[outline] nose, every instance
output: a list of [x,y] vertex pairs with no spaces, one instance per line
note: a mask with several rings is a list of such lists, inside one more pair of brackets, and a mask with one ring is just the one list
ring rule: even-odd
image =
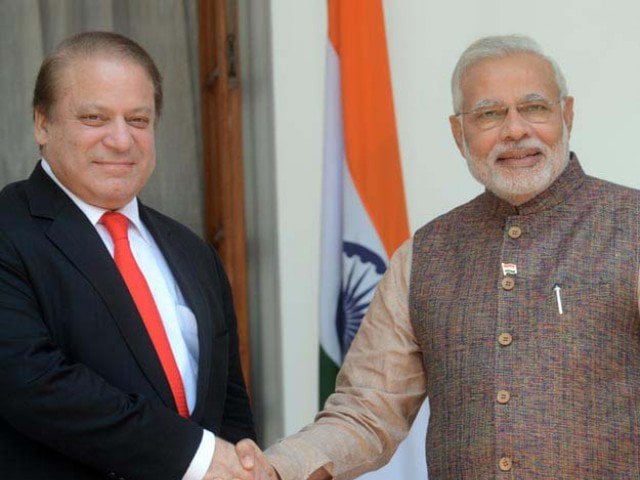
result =
[[120,152],[126,152],[132,147],[133,139],[129,127],[124,119],[115,119],[110,126],[108,133],[103,140],[104,145],[113,150]]
[[501,128],[501,139],[504,141],[517,141],[528,136],[531,126],[520,114],[514,107],[508,109],[507,115]]

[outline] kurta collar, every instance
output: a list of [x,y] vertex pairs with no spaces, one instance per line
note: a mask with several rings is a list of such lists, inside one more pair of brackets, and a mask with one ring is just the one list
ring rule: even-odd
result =
[[491,192],[487,191],[484,193],[486,199],[499,217],[504,218],[511,216],[533,214],[550,209],[565,201],[584,183],[586,176],[581,166],[575,153],[571,152],[569,161],[566,168],[547,190],[525,203],[519,206],[514,206],[499,198]]

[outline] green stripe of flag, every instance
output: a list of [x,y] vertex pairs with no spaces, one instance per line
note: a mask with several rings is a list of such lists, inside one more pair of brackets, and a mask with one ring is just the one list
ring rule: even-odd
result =
[[321,346],[320,351],[320,385],[319,406],[321,410],[328,396],[334,392],[336,378],[339,370],[339,366],[335,364]]

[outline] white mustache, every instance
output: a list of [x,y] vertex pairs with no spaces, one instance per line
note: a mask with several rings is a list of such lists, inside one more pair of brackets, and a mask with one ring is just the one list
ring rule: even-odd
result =
[[546,156],[548,155],[548,147],[540,140],[532,138],[528,138],[515,142],[502,143],[495,146],[488,155],[488,159],[494,163],[504,153],[530,149],[537,149]]

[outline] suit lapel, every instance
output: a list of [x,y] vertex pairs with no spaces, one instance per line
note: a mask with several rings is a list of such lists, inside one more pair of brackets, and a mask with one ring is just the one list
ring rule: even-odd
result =
[[[58,186],[54,183],[39,165],[28,180],[27,191],[32,216],[51,219],[51,223],[46,231],[47,237],[87,279],[102,298],[126,341],[133,355],[149,381],[165,404],[172,408],[176,408],[170,388],[157,355],[129,292],[113,260],[94,227],[86,217]],[[95,248],[86,248],[89,244]]]
[[209,388],[208,382],[210,377],[212,352],[211,342],[209,341],[213,336],[210,309],[208,305],[206,296],[198,279],[197,272],[193,263],[193,252],[188,252],[172,233],[170,226],[163,222],[154,211],[146,207],[139,201],[140,217],[153,236],[164,256],[179,287],[188,307],[192,310],[197,322],[198,330],[199,353],[196,403],[192,418],[198,420],[201,414],[203,402],[203,395]]

